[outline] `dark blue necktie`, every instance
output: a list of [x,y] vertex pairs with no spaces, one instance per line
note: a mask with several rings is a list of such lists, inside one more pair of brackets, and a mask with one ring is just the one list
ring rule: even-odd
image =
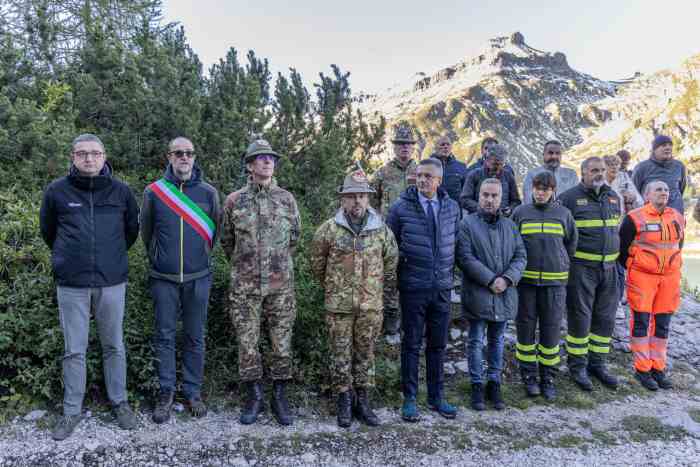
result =
[[437,232],[435,218],[435,213],[432,206],[434,201],[428,199],[427,204],[427,212],[429,233],[431,238],[432,246],[434,252],[437,247],[437,241],[436,236]]

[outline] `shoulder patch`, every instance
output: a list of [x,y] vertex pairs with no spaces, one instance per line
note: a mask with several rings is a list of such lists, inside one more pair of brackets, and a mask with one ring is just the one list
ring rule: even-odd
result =
[[580,198],[576,200],[576,204],[580,206],[584,206],[588,204],[588,200],[585,198]]

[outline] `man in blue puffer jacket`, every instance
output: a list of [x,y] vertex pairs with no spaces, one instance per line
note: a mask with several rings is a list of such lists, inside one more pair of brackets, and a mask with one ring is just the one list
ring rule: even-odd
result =
[[151,266],[150,279],[155,311],[155,346],[160,392],[153,415],[154,422],[163,423],[169,419],[176,384],[175,340],[178,317],[181,313],[185,335],[183,357],[183,392],[189,408],[195,417],[205,416],[207,410],[201,398],[201,389],[204,365],[204,333],[211,280],[211,251],[218,237],[221,212],[217,190],[202,180],[202,172],[195,162],[196,156],[192,142],[179,136],[170,142],[167,156],[169,163],[163,178],[148,186],[145,191],[141,216],[141,230]]
[[443,391],[443,364],[450,313],[450,291],[453,285],[454,255],[458,222],[460,217],[459,207],[439,185],[442,181],[443,169],[440,161],[430,158],[421,161],[416,171],[416,186],[408,188],[391,207],[386,222],[395,235],[399,249],[398,284],[400,295],[403,337],[401,351],[401,370],[404,399],[401,418],[412,423],[419,420],[416,404],[416,397],[418,386],[418,363],[420,349],[425,329],[427,335],[426,354],[428,397],[428,407],[447,418],[455,418],[457,409],[445,401]]

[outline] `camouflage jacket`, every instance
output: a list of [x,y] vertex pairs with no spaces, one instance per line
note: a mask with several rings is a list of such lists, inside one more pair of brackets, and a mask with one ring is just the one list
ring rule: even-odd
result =
[[383,292],[395,290],[398,258],[398,248],[393,234],[374,210],[368,209],[368,218],[365,226],[358,235],[352,230],[341,207],[333,218],[328,220],[319,227],[314,236],[311,252],[311,263],[313,274],[325,288],[325,307],[327,311],[339,313],[350,313],[356,310],[365,311],[378,311],[383,309]]
[[231,263],[231,291],[236,294],[261,295],[291,291],[294,286],[294,270],[292,256],[300,235],[300,217],[296,202],[292,194],[276,185],[274,178],[269,186],[263,187],[254,183],[249,178],[248,185],[226,197],[224,209],[224,219],[221,244]]
[[370,181],[370,185],[376,192],[371,200],[373,208],[381,213],[382,217],[386,218],[390,207],[408,187],[416,183],[415,177],[417,165],[415,160],[411,159],[409,163],[405,168],[401,166],[397,159],[396,157],[379,168]]

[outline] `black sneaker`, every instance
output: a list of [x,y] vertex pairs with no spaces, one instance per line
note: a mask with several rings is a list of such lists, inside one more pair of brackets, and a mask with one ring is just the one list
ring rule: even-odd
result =
[[651,391],[656,391],[659,389],[659,385],[650,372],[646,372],[636,371],[635,375],[638,380],[643,387]]
[[59,418],[53,428],[52,433],[52,438],[57,441],[62,441],[69,437],[73,432],[82,419],[82,415],[64,415]]
[[158,400],[154,409],[153,415],[153,419],[154,423],[159,424],[163,423],[169,420],[171,413],[171,409],[173,404],[174,396],[174,392],[161,392],[159,395]]
[[651,375],[658,385],[658,387],[665,390],[669,390],[673,388],[673,384],[671,380],[668,376],[664,371],[655,370],[651,370]]
[[112,409],[118,425],[121,429],[126,430],[131,430],[135,428],[137,423],[137,418],[135,414],[129,405],[127,401],[123,401]]
[[482,411],[486,409],[486,406],[484,400],[484,388],[482,383],[472,383],[471,388],[471,408],[476,411]]

